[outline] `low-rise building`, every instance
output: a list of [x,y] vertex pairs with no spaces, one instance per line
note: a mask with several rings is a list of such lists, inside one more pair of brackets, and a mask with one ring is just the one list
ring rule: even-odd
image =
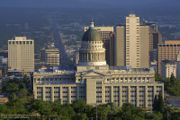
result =
[[42,49],[41,52],[41,60],[44,64],[52,67],[59,66],[60,64],[60,53],[59,49],[55,47],[54,43],[50,43],[52,44],[48,44],[47,47]]
[[177,55],[180,50],[180,40],[167,40],[165,41],[161,42],[163,43],[158,44],[158,72],[161,76],[162,74],[162,61],[167,60],[172,61],[176,61],[177,59]]
[[170,78],[172,74],[173,74],[175,78],[180,79],[180,50],[177,54],[177,56],[176,60],[165,60],[161,62],[162,68],[162,76],[165,80],[165,78]]
[[0,104],[6,104],[9,100],[7,99],[9,98],[3,95],[0,95]]
[[170,78],[172,74],[173,76],[174,74],[175,79],[177,76],[177,62],[175,61],[163,61],[162,64],[162,76],[165,80],[165,78]]
[[99,104],[114,103],[120,106],[124,103],[129,103],[133,104],[138,107],[148,108],[150,109],[152,108],[153,100],[156,95],[160,94],[164,95],[164,87],[162,83],[155,82],[154,77],[154,70],[134,69],[110,69],[105,70],[99,67],[99,70],[92,67],[91,69],[84,70],[79,72],[75,71],[58,71],[50,73],[35,73],[33,83],[34,98],[46,101],[61,101],[62,104],[71,103],[77,100],[81,99],[85,100],[87,104],[96,105],[94,104]]

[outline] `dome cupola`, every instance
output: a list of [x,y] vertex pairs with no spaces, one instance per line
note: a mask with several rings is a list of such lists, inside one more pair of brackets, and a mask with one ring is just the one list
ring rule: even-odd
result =
[[94,27],[94,22],[91,22],[91,24],[89,28],[84,34],[82,38],[82,41],[101,41],[102,40],[100,34]]
[[84,34],[82,38],[81,48],[79,50],[79,60],[78,65],[85,66],[102,66],[106,65],[105,54],[105,47],[104,49],[103,44],[100,33],[95,29],[94,22],[91,22],[91,24],[88,29]]

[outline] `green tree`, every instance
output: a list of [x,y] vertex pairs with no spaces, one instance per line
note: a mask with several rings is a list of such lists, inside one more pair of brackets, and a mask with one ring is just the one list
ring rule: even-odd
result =
[[180,80],[176,79],[173,74],[172,74],[170,78],[168,79],[166,79],[165,84],[165,90],[170,94],[174,96],[180,96]]
[[164,110],[164,106],[165,108],[164,103],[164,101],[162,96],[160,93],[158,96],[156,95],[153,102],[153,111],[159,112],[163,112]]
[[153,115],[153,120],[163,120],[163,116],[162,113],[158,112],[154,112]]
[[9,81],[6,83],[5,84],[3,87],[3,92],[5,92],[9,94],[12,93],[17,92],[19,89],[17,84],[15,83],[8,83]]
[[57,115],[60,116],[62,120],[72,120],[72,119],[75,114],[75,113],[72,107],[70,106],[72,105],[66,104],[64,105],[62,105],[61,108],[60,110],[59,108],[60,112],[59,110],[60,114]]
[[172,72],[170,79],[171,84],[174,85],[176,80],[176,79],[173,73]]
[[108,115],[109,115],[111,111],[111,107],[108,105],[99,105],[97,110],[99,110],[97,112],[100,119],[103,120],[107,120],[108,119]]
[[32,111],[36,111],[42,115],[48,116],[51,115],[52,107],[51,108],[51,104],[52,103],[43,101],[37,100],[33,102],[32,107]]
[[73,118],[73,120],[89,120],[87,116],[87,114],[83,113],[77,113]]
[[79,101],[75,101],[72,105],[72,107],[73,107],[75,112],[80,113],[82,113],[86,111],[86,106],[87,106],[84,100],[77,100]]
[[52,112],[54,112],[58,115],[60,116],[61,114],[61,109],[62,105],[61,105],[60,101],[56,101],[53,103],[53,107]]
[[146,112],[145,115],[145,120],[163,120],[162,114],[159,112]]
[[155,80],[158,81],[162,81],[162,77],[157,73],[155,73]]
[[121,111],[118,116],[117,118],[116,116],[116,120],[119,116],[119,119],[126,120],[144,120],[145,116],[144,112],[140,109],[134,106],[135,105],[127,104],[123,104]]
[[158,99],[156,94],[153,101],[153,103],[152,108],[153,106],[153,111],[157,111],[158,107],[157,109],[158,103]]
[[171,120],[180,120],[180,111],[176,111],[172,112],[171,117],[172,115]]
[[28,112],[26,106],[26,100],[25,100],[21,98],[14,100],[8,103],[7,105],[11,110],[13,113],[20,114],[24,114]]
[[9,110],[7,106],[5,105],[0,105],[0,113],[5,113],[5,114],[9,113]]
[[28,90],[24,88],[20,89],[18,93],[18,97],[21,97],[28,96]]
[[172,115],[171,117],[171,115],[173,112],[172,108],[166,106],[164,109],[163,116],[163,120],[171,120]]

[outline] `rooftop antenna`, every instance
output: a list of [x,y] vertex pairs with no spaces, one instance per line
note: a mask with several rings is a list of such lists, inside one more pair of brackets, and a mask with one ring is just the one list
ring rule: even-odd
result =
[[132,10],[129,12],[130,17],[131,16],[136,16],[135,12]]
[[94,22],[92,18],[90,26],[92,28],[94,28],[95,24],[94,26]]

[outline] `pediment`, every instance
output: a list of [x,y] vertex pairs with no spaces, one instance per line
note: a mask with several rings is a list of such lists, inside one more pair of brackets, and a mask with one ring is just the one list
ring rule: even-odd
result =
[[93,70],[88,70],[90,71],[85,71],[81,73],[81,75],[86,76],[91,76],[100,77],[104,77],[106,75],[104,73]]

